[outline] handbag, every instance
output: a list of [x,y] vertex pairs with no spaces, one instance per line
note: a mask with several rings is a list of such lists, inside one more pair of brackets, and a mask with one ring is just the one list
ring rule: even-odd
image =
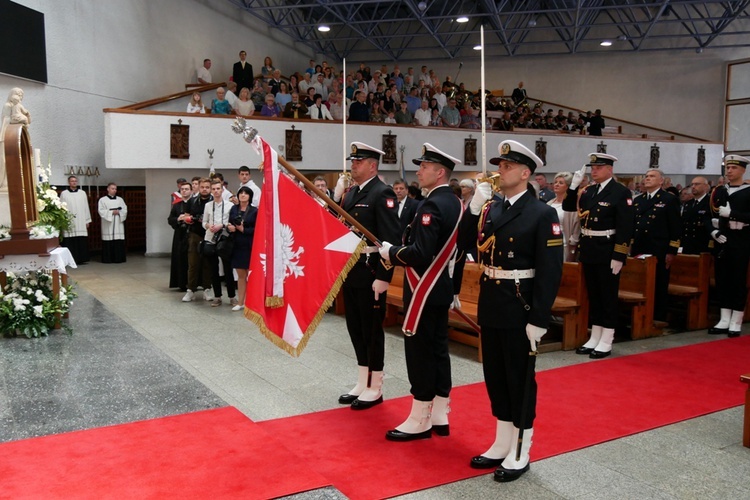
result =
[[212,241],[201,240],[199,244],[198,250],[199,254],[205,257],[213,257],[217,255],[217,244]]
[[223,261],[228,262],[231,260],[231,256],[233,251],[234,243],[234,238],[224,229],[220,234],[218,241],[215,246],[216,248],[216,254],[221,257]]

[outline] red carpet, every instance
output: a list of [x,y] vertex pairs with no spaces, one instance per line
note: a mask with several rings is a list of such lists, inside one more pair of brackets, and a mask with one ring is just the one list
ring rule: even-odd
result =
[[114,426],[0,444],[0,498],[24,499],[79,498],[101,499],[108,498],[158,499],[167,498],[195,499],[222,498],[266,499],[322,487],[331,484],[237,410],[231,407]]
[[[538,373],[539,394],[532,460],[537,460],[740,405],[744,400],[744,387],[739,381],[739,376],[750,371],[750,335],[638,355],[612,358]],[[385,431],[402,422],[410,408],[410,397],[391,400],[370,410],[358,412],[345,408],[259,423],[267,433],[274,436],[305,458],[307,465],[331,480],[334,486],[352,499],[385,498],[488,473],[471,469],[468,465],[470,457],[486,450],[494,438],[494,419],[489,412],[489,404],[483,383],[455,388],[452,393],[451,436],[408,443],[392,443],[384,439]]]
[[[354,500],[390,497],[487,473],[469,468],[468,458],[485,450],[494,437],[495,426],[483,383],[453,389],[450,437],[395,444],[384,439],[384,432],[403,421],[410,408],[410,398],[393,399],[368,411],[354,412],[347,407],[255,424],[233,407],[0,444],[0,498],[139,498],[271,498],[332,485]],[[538,412],[532,459],[537,460],[743,404],[745,388],[738,377],[750,370],[750,336],[622,357],[540,372]]]

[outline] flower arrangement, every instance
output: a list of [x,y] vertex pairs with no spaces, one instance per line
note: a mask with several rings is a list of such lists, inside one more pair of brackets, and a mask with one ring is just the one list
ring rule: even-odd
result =
[[49,177],[51,173],[51,164],[46,167],[37,167],[37,173],[39,180],[37,183],[37,209],[39,217],[37,222],[34,225],[35,228],[41,228],[36,231],[32,230],[31,238],[51,238],[59,235],[64,231],[70,228],[72,222],[73,216],[68,210],[66,203],[61,201],[54,187],[49,185]]
[[[73,290],[72,285],[60,285],[59,293],[56,299],[53,294],[53,275],[41,272],[31,272],[21,276],[11,273],[7,273],[7,284],[4,290],[0,290],[0,330],[6,337],[23,333],[27,338],[46,336],[54,326],[56,319],[56,314],[64,314],[68,312],[73,304],[72,300],[77,296]],[[64,329],[69,332],[69,328],[65,324]]]

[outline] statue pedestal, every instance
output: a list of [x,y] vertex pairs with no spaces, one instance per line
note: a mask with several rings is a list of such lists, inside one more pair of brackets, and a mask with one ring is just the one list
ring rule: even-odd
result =
[[11,214],[10,210],[9,193],[5,188],[0,191],[0,226],[11,227]]
[[35,239],[23,238],[23,235],[15,235],[9,240],[4,240],[0,241],[0,260],[7,255],[17,255],[36,254],[42,256],[48,256],[52,250],[60,245],[58,237],[43,239]]

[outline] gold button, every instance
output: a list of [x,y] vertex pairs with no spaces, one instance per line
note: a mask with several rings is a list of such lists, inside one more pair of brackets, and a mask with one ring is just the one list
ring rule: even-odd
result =
[[496,280],[496,282],[494,282],[498,285],[501,283],[500,280]]
[[498,252],[498,256],[502,256],[502,252]]
[[514,241],[513,237],[510,237],[509,240],[509,242],[513,242]]

